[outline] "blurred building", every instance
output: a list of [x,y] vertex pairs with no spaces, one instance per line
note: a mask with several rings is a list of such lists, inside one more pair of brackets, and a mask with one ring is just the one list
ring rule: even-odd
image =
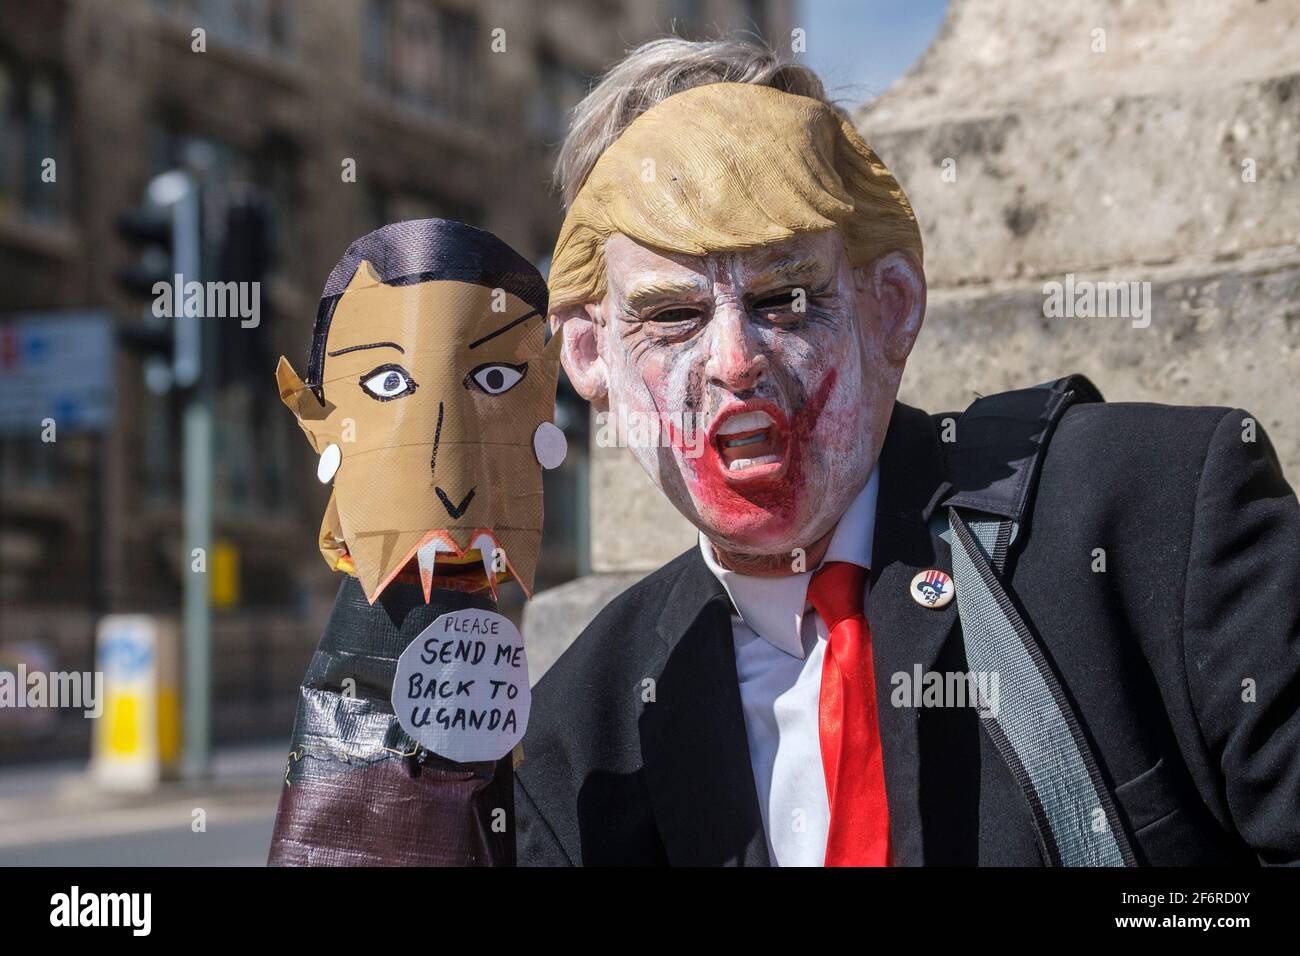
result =
[[[791,0],[554,0],[317,0],[0,0],[0,315],[106,314],[116,330],[140,325],[144,308],[115,279],[137,254],[116,233],[116,217],[137,206],[151,176],[181,164],[203,177],[205,271],[250,256],[264,273],[259,327],[222,320],[214,506],[223,594],[214,627],[217,734],[288,733],[294,693],[336,585],[313,544],[327,493],[316,481],[309,449],[276,396],[272,367],[281,353],[304,365],[317,296],[331,267],[351,240],[384,222],[428,216],[454,217],[485,227],[543,265],[560,219],[547,174],[569,110],[596,76],[628,47],[674,28],[688,36],[741,28],[778,36],[789,31]],[[55,441],[42,441],[39,421],[0,433],[0,670],[9,658],[39,661],[51,669],[88,669],[94,620],[103,612],[176,610],[189,555],[181,539],[179,401],[146,388],[139,355],[111,346],[97,357],[112,375],[111,402],[64,418]],[[545,587],[587,571],[585,412],[568,391],[560,412],[574,453],[565,468],[548,476],[546,551],[537,583]],[[230,209],[252,201],[263,211],[267,229],[230,236]],[[84,746],[84,720],[40,739],[45,752]],[[7,732],[0,712],[0,756],[27,738]],[[0,374],[18,346],[0,339]]]

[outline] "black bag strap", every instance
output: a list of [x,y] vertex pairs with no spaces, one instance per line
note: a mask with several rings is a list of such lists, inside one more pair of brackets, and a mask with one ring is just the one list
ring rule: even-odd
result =
[[1038,642],[1010,596],[1003,578],[1010,549],[1026,518],[1048,442],[1066,409],[1077,402],[1104,400],[1091,382],[1078,374],[1033,388],[979,398],[958,420],[956,441],[948,459],[953,493],[946,501],[958,609],[969,667],[976,672],[999,674],[998,701],[981,701],[981,723],[1027,798],[1043,856],[1053,866],[1132,866],[1137,864],[1127,833],[1080,722]]
[[1028,511],[1048,442],[1065,411],[1074,404],[1105,401],[1098,389],[1083,375],[1076,374],[1029,388],[999,393],[977,399],[956,421],[956,441],[948,444],[947,473],[956,493],[945,501],[946,506],[997,515],[1021,524]]

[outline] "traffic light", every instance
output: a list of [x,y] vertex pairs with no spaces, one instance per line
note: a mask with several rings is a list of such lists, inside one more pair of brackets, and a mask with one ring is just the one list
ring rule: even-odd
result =
[[137,209],[120,215],[115,222],[117,234],[137,251],[136,261],[116,272],[118,285],[133,296],[153,298],[157,282],[171,283],[174,275],[172,217],[169,211],[146,203]]
[[149,299],[151,320],[119,330],[119,339],[124,346],[144,356],[147,377],[156,391],[173,385],[186,389],[199,383],[202,367],[201,319],[185,306],[184,283],[200,281],[199,191],[193,179],[184,171],[172,170],[153,178],[139,207],[119,216],[115,224],[118,235],[135,251],[135,261],[116,273],[119,286],[134,297]]
[[269,304],[262,293],[272,257],[271,216],[265,202],[259,198],[245,197],[232,203],[227,210],[224,235],[216,259],[216,268],[212,278],[217,281],[238,283],[258,299],[258,320],[254,322],[227,322],[222,325],[217,344],[217,371],[219,382],[224,386],[242,380],[252,382],[259,391],[273,375],[273,358],[269,334]]
[[[117,284],[133,297],[152,300],[160,282],[170,285],[173,280],[172,216],[169,212],[145,201],[140,208],[120,215],[115,224],[117,234],[135,251],[134,261],[116,272]],[[156,394],[166,393],[173,385],[173,331],[169,320],[157,318],[146,308],[143,321],[117,327],[120,344],[141,357],[147,388]]]

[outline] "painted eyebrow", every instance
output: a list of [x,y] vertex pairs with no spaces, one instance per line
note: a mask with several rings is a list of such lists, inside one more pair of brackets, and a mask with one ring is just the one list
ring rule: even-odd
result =
[[477,339],[468,345],[468,349],[473,349],[508,331],[514,327],[533,317],[540,316],[540,311],[534,310]]
[[823,267],[815,260],[809,259],[779,261],[770,265],[757,270],[750,280],[752,285],[759,285],[776,280],[789,282],[807,278],[817,278],[823,271]]
[[656,280],[633,288],[628,292],[626,306],[631,312],[638,312],[661,302],[684,296],[707,294],[707,282],[702,279],[697,281],[687,280]]
[[328,357],[333,357],[360,350],[378,348],[391,348],[396,350],[400,353],[405,354],[403,348],[396,343],[385,341],[366,344],[360,344],[343,348],[333,351],[327,352]]

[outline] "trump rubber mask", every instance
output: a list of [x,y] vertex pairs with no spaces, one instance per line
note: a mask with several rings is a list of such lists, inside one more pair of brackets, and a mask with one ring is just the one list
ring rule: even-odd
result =
[[434,219],[391,224],[354,241],[333,271],[321,299],[305,383],[283,357],[276,371],[280,392],[319,456],[318,479],[334,485],[320,533],[320,549],[330,567],[356,574],[371,604],[392,581],[417,570],[427,598],[433,586],[472,590],[496,586],[497,575],[511,574],[531,597],[543,522],[542,471],[564,459],[564,436],[553,423],[559,342],[545,342],[546,286],[537,270],[493,235],[456,222]]
[[567,342],[564,360],[576,387],[605,413],[612,439],[628,448],[655,486],[720,550],[786,567],[800,550],[828,534],[867,481],[885,435],[902,368],[924,312],[921,237],[911,208],[897,179],[839,111],[818,100],[751,83],[709,83],[670,95],[634,118],[596,160],[576,193],[557,239],[549,277],[552,320]]
[[864,265],[892,250],[905,250],[923,260],[921,237],[910,203],[894,176],[843,115],[825,103],[763,86],[741,83],[712,83],[671,95],[635,119],[595,164],[568,211],[554,248],[550,278],[550,307],[600,299],[605,294],[604,243],[618,233],[654,249],[695,256],[758,248],[799,235],[839,228],[852,265]]

